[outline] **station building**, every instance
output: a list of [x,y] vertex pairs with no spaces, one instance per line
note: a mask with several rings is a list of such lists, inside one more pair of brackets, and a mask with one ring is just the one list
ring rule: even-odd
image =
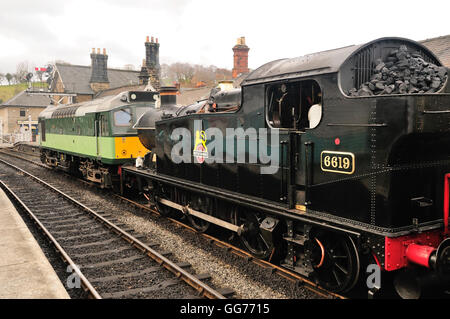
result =
[[9,135],[16,134],[29,130],[31,124],[32,134],[35,137],[37,133],[37,120],[39,113],[45,109],[50,103],[50,98],[47,96],[27,94],[27,91],[22,91],[11,99],[0,105],[0,120],[1,124],[0,129],[0,136],[8,136],[7,142],[10,142]]

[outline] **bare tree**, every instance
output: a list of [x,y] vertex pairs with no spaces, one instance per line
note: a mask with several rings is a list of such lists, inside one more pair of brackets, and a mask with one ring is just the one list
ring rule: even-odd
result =
[[171,81],[175,80],[175,75],[172,71],[170,65],[163,63],[165,64],[161,64],[160,69],[160,74],[161,78],[171,80]]
[[174,80],[180,83],[184,86],[194,86],[199,83],[203,82],[208,85],[215,85],[217,81],[231,79],[232,74],[230,70],[225,69],[216,67],[212,65],[208,66],[198,65],[192,65],[188,63],[181,63],[179,62],[168,65],[169,64],[161,64],[161,79],[166,83],[172,83]]
[[12,76],[12,80],[13,84],[17,84],[21,83],[19,81],[19,77],[17,73],[13,73]]
[[13,75],[9,73],[8,72],[5,76],[6,80],[7,80],[9,85],[11,85],[11,80],[13,79]]
[[180,63],[178,62],[171,65],[171,70],[175,75],[177,81],[183,84],[191,84],[192,79],[194,75],[194,70],[193,66],[187,63]]
[[17,63],[16,72],[16,79],[18,83],[22,83],[26,82],[26,76],[28,72],[28,63],[27,61],[23,61],[18,64]]

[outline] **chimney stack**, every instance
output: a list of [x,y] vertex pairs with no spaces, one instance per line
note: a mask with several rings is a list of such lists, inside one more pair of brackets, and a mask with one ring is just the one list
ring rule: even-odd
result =
[[248,54],[249,48],[245,43],[245,37],[241,37],[237,39],[237,43],[232,49],[234,53],[233,60],[234,58],[234,66],[232,72],[232,77],[235,78],[240,74],[243,73],[247,73],[249,72],[248,63]]
[[90,85],[93,91],[96,93],[99,91],[104,90],[109,88],[109,83],[107,69],[107,63],[108,55],[106,55],[106,48],[103,49],[103,54],[100,53],[100,48],[97,48],[97,53],[95,53],[95,48],[93,48],[91,55],[91,74]]
[[139,80],[139,84],[142,85],[147,85],[149,81],[150,76],[148,72],[148,70],[146,65],[146,61],[147,60],[143,59],[141,70],[139,76],[138,75]]
[[147,36],[145,44],[146,52],[146,66],[149,77],[150,84],[158,91],[160,87],[160,74],[159,53],[159,48],[160,44],[158,42],[158,38],[154,43],[154,36],[151,37],[151,42],[149,42],[149,37]]

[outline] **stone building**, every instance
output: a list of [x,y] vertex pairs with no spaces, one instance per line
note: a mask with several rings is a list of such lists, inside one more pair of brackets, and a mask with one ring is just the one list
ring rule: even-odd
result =
[[[19,133],[23,130],[28,130],[31,123],[33,136],[36,136],[37,132],[37,121],[39,113],[47,107],[50,103],[50,98],[46,96],[27,94],[26,91],[22,91],[11,99],[0,105],[0,113],[1,131],[2,135],[6,135]],[[29,121],[31,116],[31,122]]]

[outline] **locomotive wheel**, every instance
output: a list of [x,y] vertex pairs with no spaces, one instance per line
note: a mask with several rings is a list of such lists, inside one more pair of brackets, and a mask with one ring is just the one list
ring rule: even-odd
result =
[[[212,210],[212,206],[211,201],[208,197],[194,197],[189,206],[193,209],[202,212],[206,214],[211,214]],[[195,228],[198,232],[202,232],[202,233],[207,231],[211,225],[211,223],[209,222],[194,216],[188,215],[188,219],[193,228]]]
[[[160,216],[164,216],[166,217],[170,215],[170,214],[173,210],[172,208],[161,203],[157,201],[156,200],[155,205],[156,207],[158,212],[162,215]],[[162,196],[161,198],[163,198]]]
[[237,212],[237,209],[234,209],[232,213],[231,220],[235,225],[244,225],[244,232],[239,236],[241,241],[248,251],[254,256],[261,259],[267,259],[272,252],[274,246],[268,244],[262,235],[259,227],[261,223],[264,218],[258,216],[258,214],[251,212]]
[[166,190],[164,189],[162,185],[157,185],[156,187],[155,185],[156,192],[155,201],[155,205],[158,211],[161,215],[166,217],[170,215],[173,210],[174,209],[170,207],[163,204],[158,201],[158,199],[166,199],[170,200],[166,194]]
[[359,256],[354,242],[352,238],[346,235],[342,235],[330,232],[318,234],[310,244],[311,255],[310,259],[314,269],[320,285],[329,290],[336,292],[344,292],[348,291],[354,287],[359,277],[360,265]]

